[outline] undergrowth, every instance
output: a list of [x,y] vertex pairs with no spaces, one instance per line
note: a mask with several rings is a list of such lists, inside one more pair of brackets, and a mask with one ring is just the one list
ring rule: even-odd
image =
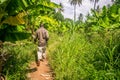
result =
[[120,37],[119,35],[120,33],[118,29],[118,32],[106,32],[104,35],[104,37],[99,35],[98,33],[91,34],[92,38],[90,42],[88,39],[86,39],[85,35],[81,33],[81,34],[76,33],[70,34],[69,33],[64,35],[59,42],[59,46],[53,46],[57,48],[48,54],[51,56],[50,63],[50,64],[54,72],[54,74],[55,80],[119,80],[120,78],[120,50],[119,52],[120,44],[120,40],[119,42]]
[[25,40],[26,41],[20,41],[13,44],[14,43],[6,42],[4,43],[4,47],[3,49],[7,51],[10,55],[9,59],[7,60],[5,66],[4,64],[4,68],[3,72],[6,76],[6,79],[9,80],[26,80],[27,76],[26,78],[26,75],[28,71],[27,69],[29,68],[29,63],[33,60],[35,60],[35,54],[33,53],[36,53],[36,45],[35,45],[31,42],[29,42]]

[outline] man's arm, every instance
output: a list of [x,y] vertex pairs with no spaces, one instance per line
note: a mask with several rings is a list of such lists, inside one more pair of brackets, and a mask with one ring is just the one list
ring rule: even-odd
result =
[[49,35],[47,30],[46,32],[46,41],[50,40],[49,39]]
[[34,38],[34,44],[37,40],[37,36],[38,38],[37,32],[36,32],[33,38]]

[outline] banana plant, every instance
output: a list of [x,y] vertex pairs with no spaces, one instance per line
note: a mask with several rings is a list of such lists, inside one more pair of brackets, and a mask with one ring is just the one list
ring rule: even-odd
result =
[[[55,8],[59,7],[58,5],[54,3],[47,0],[2,0],[0,6],[0,29],[1,29],[0,31],[4,32],[3,30],[7,28],[3,26],[5,26],[4,24],[10,24],[6,26],[10,29],[12,27],[8,26],[10,25],[13,26],[18,26],[20,24],[26,24],[22,26],[25,26],[28,21],[30,27],[31,25],[32,27],[32,31],[34,27],[34,23],[35,21],[38,22],[40,21],[36,21],[36,18],[41,15],[41,16],[46,15],[51,11],[55,11]],[[25,16],[28,19],[24,19]],[[26,32],[28,32],[27,30]],[[11,5],[12,4],[14,5]]]
[[49,1],[49,2],[46,0],[38,0],[40,1],[36,0],[30,0],[32,1],[28,0],[7,0],[3,2],[0,4],[1,9],[0,12],[0,23],[1,25],[3,21],[7,19],[11,16],[12,16],[14,20],[14,17],[17,17],[15,16],[22,12],[26,12],[30,10],[36,10],[36,13],[38,11],[39,13],[40,9],[42,11],[51,11],[55,9],[57,6],[58,8],[58,5],[54,3]]
[[101,30],[101,29],[106,31],[111,30],[118,29],[120,26],[120,19],[119,21],[120,17],[120,9],[117,5],[113,5],[109,8],[108,9],[105,5],[102,9],[101,12],[97,13],[99,12],[95,11],[93,12],[91,17],[88,18],[87,22],[89,25],[90,26],[91,26],[92,31],[97,31]]

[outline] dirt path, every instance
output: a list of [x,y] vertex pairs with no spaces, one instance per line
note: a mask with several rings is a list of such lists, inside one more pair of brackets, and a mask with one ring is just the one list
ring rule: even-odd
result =
[[[43,63],[41,60],[40,65],[41,66],[37,66],[35,62],[32,62],[30,65],[29,72],[27,76],[28,78],[28,80],[53,80],[52,73],[52,72],[49,65],[48,60],[45,59],[44,61],[43,59]],[[58,42],[54,42],[51,46],[50,44],[46,52],[47,53],[52,51],[57,47],[53,47],[55,46],[59,43]],[[47,56],[47,58],[48,58],[48,57]]]
[[30,65],[30,69],[28,75],[27,74],[28,80],[53,80],[52,76],[52,72],[51,71],[47,60],[44,60],[40,62],[40,66],[37,66],[35,62],[32,62]]

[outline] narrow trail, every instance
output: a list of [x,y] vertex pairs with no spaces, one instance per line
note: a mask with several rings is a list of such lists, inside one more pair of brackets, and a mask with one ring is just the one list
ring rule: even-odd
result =
[[[28,80],[54,80],[53,76],[52,78],[52,73],[53,73],[50,68],[49,63],[47,59],[48,59],[48,55],[46,60],[45,58],[43,61],[40,61],[40,66],[37,66],[35,61],[30,64],[29,73],[27,75]],[[46,53],[53,51],[55,49],[54,45],[55,47],[58,43],[59,42],[55,42],[51,45],[49,45],[49,47],[47,49]]]
[[40,61],[40,66],[37,66],[35,62],[32,62],[30,65],[30,69],[28,75],[27,74],[28,80],[53,80],[52,73],[51,69],[50,68],[47,60],[45,59],[42,61]]

